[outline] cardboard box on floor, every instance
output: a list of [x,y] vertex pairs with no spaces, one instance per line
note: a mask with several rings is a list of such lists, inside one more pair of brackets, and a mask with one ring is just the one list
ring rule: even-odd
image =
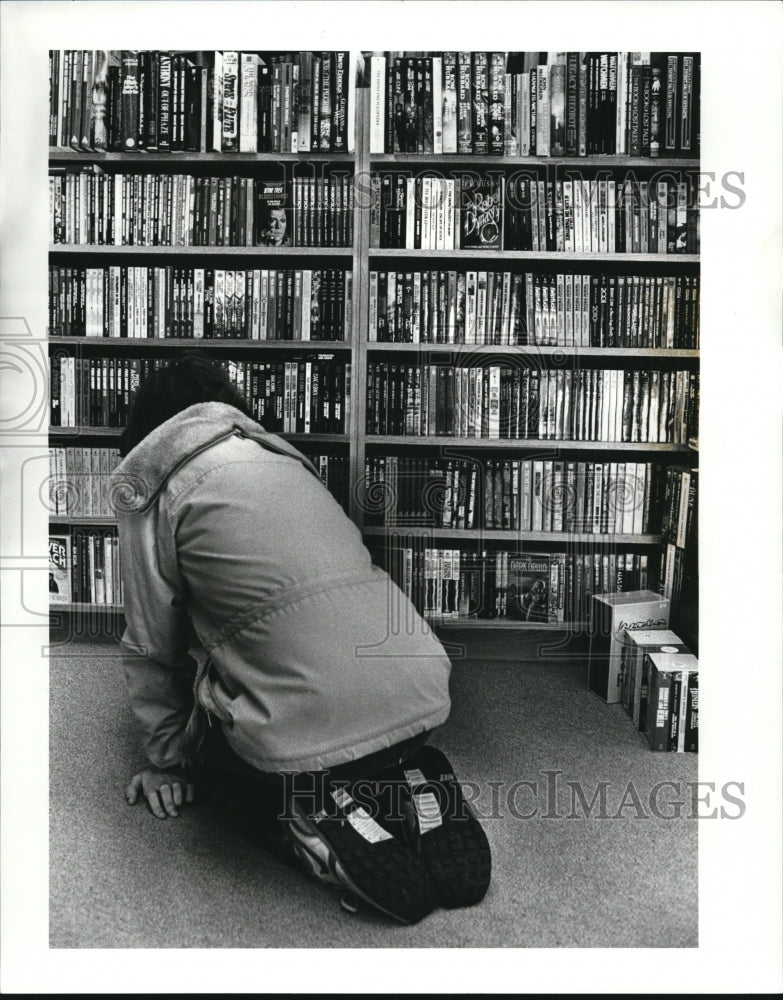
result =
[[660,751],[698,751],[698,659],[691,653],[647,652],[644,657],[648,684],[646,734],[652,750]]
[[626,632],[668,628],[670,605],[669,600],[650,590],[644,590],[619,593],[593,595],[592,603],[590,644],[588,658],[588,688],[609,703],[620,702],[621,696],[622,655]]
[[646,703],[645,677],[643,667],[645,653],[653,652],[676,653],[690,653],[689,649],[673,631],[664,629],[653,630],[627,631],[622,650],[621,699],[624,708],[633,720],[635,728],[643,730],[646,723],[646,717],[642,711],[643,690],[645,707]]

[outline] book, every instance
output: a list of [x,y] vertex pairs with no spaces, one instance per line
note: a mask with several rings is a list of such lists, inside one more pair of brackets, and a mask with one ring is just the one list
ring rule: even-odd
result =
[[553,560],[550,554],[535,553],[523,556],[509,558],[508,573],[509,578],[507,608],[508,617],[513,620],[536,622],[550,622],[550,591]]
[[274,181],[256,181],[256,246],[288,246],[292,244],[291,207],[289,202],[285,183]]
[[239,51],[223,51],[222,56],[222,119],[221,152],[235,152],[239,150],[239,90],[240,86],[239,69]]
[[464,249],[501,249],[503,244],[504,177],[479,177],[472,175],[467,175],[462,178],[460,212],[460,246]]
[[239,69],[240,73],[239,90],[240,95],[239,108],[239,133],[238,148],[240,152],[258,152],[258,90],[259,70],[261,63],[260,57],[254,53],[242,52],[240,56]]
[[51,604],[68,604],[72,601],[71,578],[71,565],[70,554],[71,540],[69,535],[50,534],[49,539],[49,600]]
[[381,55],[372,55],[370,61],[370,153],[383,153],[388,151],[386,139],[386,131],[387,127],[385,90],[386,78],[386,58]]

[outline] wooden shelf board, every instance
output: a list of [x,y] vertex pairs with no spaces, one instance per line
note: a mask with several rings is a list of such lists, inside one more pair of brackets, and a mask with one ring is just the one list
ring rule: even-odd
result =
[[402,535],[417,535],[469,541],[498,541],[573,542],[591,542],[600,543],[615,542],[623,544],[657,545],[661,540],[661,535],[649,534],[596,533],[551,531],[547,532],[523,531],[491,529],[451,529],[435,527],[397,525],[385,527],[372,526],[363,528],[363,535],[373,537],[384,537],[389,533],[398,533]]
[[[438,630],[443,629],[455,630],[462,629],[481,629],[519,631],[583,631],[586,626],[582,623],[535,623],[507,620],[454,619],[450,620],[436,620],[428,619],[427,622],[431,628]],[[88,614],[124,613],[124,605],[120,604],[103,605],[95,604],[73,603],[69,604],[49,604],[49,614],[60,612]]]
[[366,444],[377,445],[400,445],[440,447],[513,449],[523,450],[528,449],[610,451],[647,451],[681,453],[686,453],[690,450],[687,445],[653,443],[576,441],[550,441],[534,439],[495,439],[474,437],[462,438],[443,436],[403,436],[365,435]]
[[50,614],[59,612],[74,613],[90,613],[123,612],[124,608],[124,604],[94,604],[80,603],[54,604],[50,603],[49,608]]
[[[449,344],[437,343],[391,343],[368,341],[366,351],[389,353],[453,353],[497,355],[519,354],[523,356],[534,354],[544,356],[634,358],[669,358],[698,359],[701,351],[692,349],[579,347],[550,345],[479,345],[460,343]],[[134,338],[71,336],[67,337],[53,336],[48,339],[49,347],[68,346],[94,346],[148,349],[191,349],[195,346],[226,351],[274,350],[316,352],[351,351],[352,343],[344,341],[262,340],[242,338]]]
[[[685,169],[697,169],[701,166],[698,158],[667,158],[631,157],[604,154],[582,157],[494,156],[478,154],[452,153],[441,154],[427,153],[368,153],[371,164],[419,164],[431,162],[452,166],[462,162],[472,165],[535,166],[539,167],[554,166],[574,167],[643,168],[660,171],[674,168]],[[127,152],[104,152],[96,150],[77,150],[67,147],[49,147],[49,161],[53,163],[121,163],[125,164],[166,163],[175,164],[179,161],[243,164],[257,162],[263,163],[324,161],[353,163],[356,154],[349,152],[325,152],[315,151],[295,153],[283,152],[231,153],[178,151],[174,152],[145,151]]]
[[471,355],[478,354],[537,354],[545,356],[589,357],[636,358],[699,358],[701,352],[696,349],[643,348],[637,347],[618,348],[544,345],[483,345],[460,343],[392,343],[368,341],[366,347],[368,352],[441,352],[462,353]]
[[49,243],[49,255],[90,255],[99,254],[103,255],[144,256],[168,256],[177,255],[207,257],[213,256],[220,257],[240,256],[245,257],[309,257],[318,256],[351,258],[353,253],[352,247],[298,247],[230,246],[182,246],[91,244],[71,244]]
[[505,166],[533,166],[537,167],[558,166],[569,167],[646,168],[658,171],[675,168],[688,169],[699,169],[701,161],[697,158],[665,158],[631,157],[610,154],[588,156],[552,157],[526,156],[508,156],[456,153],[437,154],[431,153],[371,153],[369,157],[371,164],[394,164],[407,165],[429,163],[446,164],[450,167],[461,162],[467,163],[473,166],[479,165],[486,166],[498,165]]
[[[49,431],[50,437],[117,437],[123,432],[124,427],[117,428],[109,427],[86,427],[82,426],[74,428],[50,427]],[[347,443],[349,439],[347,434],[307,433],[285,433],[271,432],[286,440],[305,443],[309,442],[316,443]]]
[[274,152],[266,153],[220,153],[212,151],[198,152],[179,151],[173,152],[146,151],[126,152],[105,152],[89,150],[79,151],[63,147],[50,147],[49,161],[53,163],[117,163],[139,165],[187,162],[237,164],[266,163],[302,163],[324,161],[354,163],[355,153],[321,152],[317,151],[297,153]]
[[213,348],[223,351],[246,351],[259,349],[264,350],[305,351],[317,353],[351,350],[351,343],[344,341],[258,340],[243,338],[132,338],[71,336],[73,337],[50,337],[48,342],[51,347],[68,346],[91,346],[152,349],[174,349]]
[[124,432],[124,427],[92,427],[88,426],[70,427],[62,427],[57,426],[49,428],[49,437],[74,437],[78,436],[101,437],[105,437],[114,438],[119,436]]
[[524,631],[554,631],[569,632],[584,631],[587,626],[583,623],[536,623],[508,620],[459,619],[427,620],[429,625],[435,630],[454,630],[463,629],[478,630],[482,629],[491,630]]
[[446,250],[398,249],[370,247],[368,253],[371,258],[402,258],[427,260],[434,259],[451,259],[458,258],[506,261],[510,260],[563,261],[595,261],[605,263],[665,263],[674,265],[698,263],[701,257],[697,254],[673,254],[580,252],[582,253],[543,251],[460,249]]
[[49,521],[50,525],[56,524],[81,526],[88,527],[111,527],[117,525],[117,518],[113,516],[90,516],[68,515],[50,514]]

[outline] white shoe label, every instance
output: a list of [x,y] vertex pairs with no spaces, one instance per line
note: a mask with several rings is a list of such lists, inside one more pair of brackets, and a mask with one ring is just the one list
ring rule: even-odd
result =
[[436,796],[431,792],[415,793],[415,789],[425,784],[427,780],[419,769],[405,769],[404,774],[407,782],[414,793],[412,797],[417,816],[420,833],[425,834],[430,830],[442,825],[442,819],[438,802]]
[[[363,808],[359,806],[347,815],[348,823],[366,840],[372,844],[378,843],[389,839],[393,839],[391,834],[377,823]],[[332,796],[339,807],[346,808],[354,801],[343,787],[332,792]]]
[[436,796],[431,792],[425,792],[413,795],[413,801],[417,813],[420,833],[425,834],[430,830],[442,825],[442,819],[439,805]]
[[412,789],[414,789],[420,785],[425,784],[426,780],[422,772],[418,769],[405,769],[404,773],[406,780]]
[[389,839],[393,839],[391,834],[383,828],[362,808],[359,807],[348,814],[348,821],[361,836],[370,843],[373,844]]

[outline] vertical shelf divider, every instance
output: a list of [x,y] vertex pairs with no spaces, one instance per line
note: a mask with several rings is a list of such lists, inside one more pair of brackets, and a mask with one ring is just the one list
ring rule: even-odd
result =
[[[370,89],[356,87],[356,109],[355,166],[353,193],[354,205],[353,262],[353,313],[352,336],[351,409],[350,427],[346,428],[350,438],[349,488],[349,511],[354,522],[361,531],[364,526],[364,507],[360,502],[363,492],[360,485],[364,477],[365,459],[367,330],[368,324],[370,207],[365,192],[369,195],[369,115]],[[357,178],[360,183],[360,196],[357,196]]]

